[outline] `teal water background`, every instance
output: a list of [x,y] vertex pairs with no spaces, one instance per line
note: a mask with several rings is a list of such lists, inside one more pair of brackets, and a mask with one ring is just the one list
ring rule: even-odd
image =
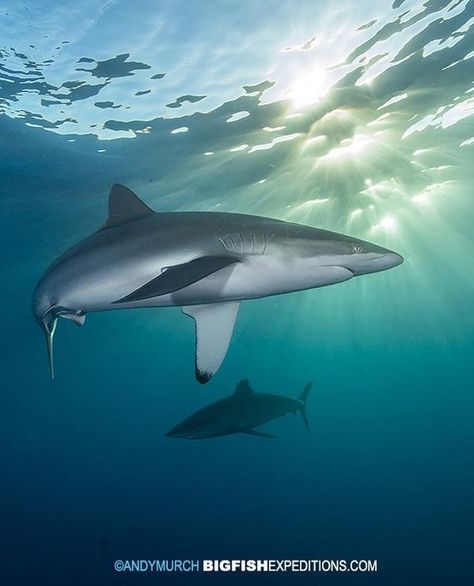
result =
[[[472,183],[473,175],[474,1],[318,2],[147,2],[41,2],[31,4],[5,3],[0,10],[0,193],[2,376],[0,407],[0,558],[5,584],[70,585],[148,582],[189,583],[224,582],[223,576],[117,575],[112,566],[115,559],[254,558],[378,559],[379,573],[246,577],[253,582],[409,585],[471,583],[473,574],[473,408],[472,385],[474,269]],[[108,190],[115,181],[131,187],[155,210],[233,211],[271,216],[347,233],[391,248],[406,257],[401,267],[327,288],[243,303],[229,353],[218,375],[203,388],[193,378],[193,323],[176,308],[90,314],[83,329],[60,322],[56,338],[57,379],[49,380],[43,337],[31,314],[31,293],[44,268],[62,251],[97,228],[105,219]],[[241,378],[248,378],[257,391],[297,395],[308,380],[314,381],[308,407],[311,430],[308,434],[298,415],[272,422],[264,430],[280,436],[275,442],[242,435],[195,443],[164,438],[165,431],[196,409],[231,392]]]

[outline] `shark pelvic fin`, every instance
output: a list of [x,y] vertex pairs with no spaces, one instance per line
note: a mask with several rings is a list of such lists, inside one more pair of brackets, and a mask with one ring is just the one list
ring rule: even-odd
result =
[[254,394],[254,390],[251,387],[249,383],[248,379],[242,379],[238,384],[235,389],[234,394],[236,396],[242,397],[247,396]]
[[133,191],[122,185],[118,184],[114,184],[111,189],[109,196],[109,209],[108,218],[100,230],[120,225],[155,213],[152,209],[147,206]]
[[241,428],[240,433],[259,437],[272,439],[276,439],[277,436],[264,432],[253,429],[242,429]]
[[143,300],[175,292],[201,280],[206,277],[230,265],[240,262],[238,258],[227,256],[207,256],[200,257],[189,262],[164,268],[162,273],[144,285],[122,298],[114,302],[115,304],[127,302]]
[[190,306],[182,308],[183,313],[193,318],[195,323],[196,337],[195,366],[196,379],[202,384],[207,383],[217,371],[221,365],[231,340],[239,307],[239,302],[225,302],[221,303]]

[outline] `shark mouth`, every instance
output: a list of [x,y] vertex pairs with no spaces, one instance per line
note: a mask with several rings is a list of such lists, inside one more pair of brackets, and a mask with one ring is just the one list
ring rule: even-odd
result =
[[53,306],[46,312],[42,316],[39,321],[42,329],[45,336],[47,348],[49,366],[52,380],[54,380],[55,376],[54,365],[54,337],[56,330],[58,317],[60,317],[71,320],[79,326],[83,325],[85,321],[85,313],[79,310],[75,311],[60,307]]

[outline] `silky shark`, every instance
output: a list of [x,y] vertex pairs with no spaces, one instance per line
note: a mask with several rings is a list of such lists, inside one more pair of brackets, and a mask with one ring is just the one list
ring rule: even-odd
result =
[[126,187],[115,183],[110,191],[108,219],[98,230],[63,253],[45,272],[36,286],[33,297],[33,312],[46,337],[51,374],[54,379],[53,340],[59,316],[82,326],[87,313],[107,310],[150,307],[180,306],[185,314],[193,318],[196,332],[196,377],[201,384],[209,381],[219,368],[226,354],[232,335],[240,301],[330,285],[348,280],[355,276],[381,271],[401,264],[404,258],[390,250],[341,234],[269,218],[233,213],[207,212],[155,212]]
[[170,430],[166,435],[173,438],[194,439],[204,439],[240,433],[270,438],[276,437],[254,428],[286,414],[300,412],[307,428],[309,428],[306,412],[307,398],[312,385],[308,383],[304,388],[298,399],[287,396],[272,394],[256,393],[251,387],[248,380],[244,378],[237,386],[233,394],[223,399],[217,401],[197,411]]

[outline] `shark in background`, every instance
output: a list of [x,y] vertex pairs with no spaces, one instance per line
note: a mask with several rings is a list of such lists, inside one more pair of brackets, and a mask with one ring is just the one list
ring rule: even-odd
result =
[[250,435],[269,438],[276,437],[254,428],[286,414],[300,412],[307,428],[309,428],[306,412],[307,399],[313,383],[307,383],[297,400],[288,396],[273,394],[257,393],[250,387],[249,380],[245,379],[239,382],[233,394],[215,402],[197,411],[170,430],[166,435],[166,437],[188,439],[205,439],[240,433]]
[[108,219],[98,230],[63,253],[46,271],[38,282],[33,295],[33,312],[46,337],[51,374],[54,379],[53,342],[58,318],[68,319],[82,326],[88,312],[145,307],[180,306],[185,314],[193,318],[196,332],[195,372],[198,382],[206,383],[219,369],[229,346],[241,301],[340,283],[356,276],[382,271],[403,263],[403,258],[396,253],[376,245],[341,234],[275,219],[234,213],[208,212],[155,212],[126,187],[115,184],[110,191]]

